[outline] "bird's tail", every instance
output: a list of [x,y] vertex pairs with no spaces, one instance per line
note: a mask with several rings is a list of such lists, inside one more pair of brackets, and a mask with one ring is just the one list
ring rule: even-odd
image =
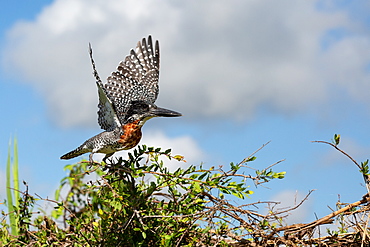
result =
[[82,147],[84,146],[81,146],[72,151],[67,153],[60,157],[60,159],[66,159],[66,160],[74,158],[79,156],[85,153],[90,152],[84,148]]

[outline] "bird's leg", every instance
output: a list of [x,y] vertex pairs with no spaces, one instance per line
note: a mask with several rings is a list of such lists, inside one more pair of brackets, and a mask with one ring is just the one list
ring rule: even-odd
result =
[[92,165],[94,163],[93,158],[93,154],[95,153],[91,152],[89,156],[90,165]]

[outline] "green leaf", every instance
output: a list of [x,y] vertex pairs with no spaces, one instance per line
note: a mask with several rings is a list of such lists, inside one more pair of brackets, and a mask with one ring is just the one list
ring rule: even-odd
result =
[[204,173],[200,175],[198,179],[201,180],[207,175],[210,174],[208,172],[204,172]]
[[173,155],[173,158],[179,161],[183,161],[184,160],[184,156],[179,155],[175,155],[174,157]]
[[340,134],[335,134],[334,137],[334,142],[336,146],[340,143]]
[[238,192],[234,192],[231,194],[241,199],[244,199],[244,197],[243,193]]
[[224,194],[220,192],[219,193],[219,197],[220,199],[224,199]]
[[285,176],[286,172],[281,172],[279,173],[275,173],[273,176],[273,178],[283,179]]
[[231,170],[236,171],[241,167],[237,165],[236,165],[232,162],[230,163],[231,169]]
[[198,193],[202,192],[202,190],[199,182],[194,182],[193,185],[193,192]]
[[361,168],[360,172],[367,176],[368,175],[370,175],[369,172],[369,168],[368,164],[369,160],[365,160],[367,161],[361,162]]
[[57,201],[59,200],[60,192],[60,188],[55,191],[54,199]]
[[251,156],[253,157],[249,157],[246,161],[246,162],[250,162],[255,160],[258,158],[255,156]]

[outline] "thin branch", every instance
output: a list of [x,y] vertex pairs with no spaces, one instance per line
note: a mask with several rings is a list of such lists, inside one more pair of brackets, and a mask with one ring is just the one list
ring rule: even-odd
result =
[[[322,143],[327,144],[333,147],[340,152],[350,159],[359,169],[361,171],[362,171],[362,167],[359,165],[357,161],[353,159],[350,155],[345,152],[336,145],[332,143],[324,141],[312,141],[310,142],[318,143]],[[369,175],[362,173],[363,177],[366,187],[368,193],[370,193],[370,180]]]
[[322,143],[327,144],[333,147],[340,152],[346,156],[360,169],[361,169],[361,166],[348,154],[341,149],[336,145],[332,143],[324,141],[312,141],[310,142],[317,143]]
[[268,142],[264,144],[250,155],[242,160],[242,161],[237,164],[239,166],[244,163],[249,159],[252,157],[258,152],[270,143],[272,141],[268,141]]
[[312,193],[312,192],[316,190],[310,190],[306,196],[295,206],[286,210],[273,213],[270,215],[277,215],[289,212],[294,210],[301,206],[308,198]]
[[[330,223],[334,220],[331,219],[338,215],[347,211],[351,210],[351,209],[360,205],[363,204],[370,202],[370,198],[367,193],[367,195],[364,196],[362,200],[349,204],[346,206],[328,215],[317,220],[299,227],[294,228],[288,231],[291,233],[304,230],[310,228],[312,228],[319,225]],[[274,229],[277,231],[281,231],[281,229],[277,228],[279,229]]]

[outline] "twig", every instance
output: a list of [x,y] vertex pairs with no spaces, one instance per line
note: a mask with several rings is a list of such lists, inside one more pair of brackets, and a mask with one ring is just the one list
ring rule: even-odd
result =
[[[328,215],[317,220],[307,224],[303,224],[303,226],[295,227],[297,228],[290,229],[285,233],[292,233],[304,230],[315,227],[319,225],[330,223],[333,221],[332,218],[353,208],[366,203],[370,201],[370,196],[369,198],[368,194],[364,196],[362,200],[349,204],[346,206]],[[277,232],[280,231],[287,229],[278,228],[274,230]]]
[[264,144],[250,155],[242,160],[242,161],[237,164],[239,166],[244,163],[254,155],[270,143],[272,141],[268,141],[268,142]]
[[[340,152],[350,159],[360,170],[361,171],[362,171],[363,168],[359,165],[357,161],[353,159],[350,155],[345,152],[336,145],[332,143],[324,141],[312,141],[310,142],[318,143],[322,143],[327,144],[333,147]],[[370,193],[370,180],[369,175],[365,174],[361,172],[366,186],[367,192]]]
[[[292,211],[296,209],[301,206],[304,202],[305,201],[306,201],[313,191],[316,191],[314,190],[310,190],[306,196],[295,206],[286,210],[277,212],[270,215],[277,215]],[[268,216],[270,216],[269,214]]]
[[327,144],[333,147],[340,152],[346,156],[360,169],[361,169],[361,166],[348,154],[342,150],[336,145],[332,143],[324,141],[312,141],[310,142],[317,143],[322,143]]

